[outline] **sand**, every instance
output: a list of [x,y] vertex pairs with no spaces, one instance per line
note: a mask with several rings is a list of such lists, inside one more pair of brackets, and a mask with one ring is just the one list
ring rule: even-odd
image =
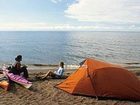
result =
[[[0,105],[140,105],[140,102],[126,101],[108,99],[104,100],[98,100],[95,98],[88,97],[82,96],[77,96],[69,94],[65,92],[54,87],[55,85],[64,80],[65,79],[56,79],[40,80],[35,78],[35,76],[39,74],[43,74],[47,72],[48,71],[47,67],[46,69],[41,69],[42,67],[38,67],[41,68],[37,70],[31,69],[33,70],[29,70],[29,74],[30,76],[29,80],[33,82],[33,86],[29,89],[27,89],[17,84],[12,84],[10,89],[9,91],[5,91],[2,89],[0,89]],[[135,73],[136,73],[139,78],[140,78],[140,68],[130,67],[126,67],[130,70]],[[70,75],[74,70],[72,69],[70,69],[65,72],[67,74],[65,75]],[[54,66],[53,70],[55,68]]]

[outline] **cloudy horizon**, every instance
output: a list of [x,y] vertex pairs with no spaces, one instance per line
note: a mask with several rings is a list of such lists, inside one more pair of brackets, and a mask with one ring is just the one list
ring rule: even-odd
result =
[[0,3],[0,30],[53,30],[78,30],[83,31],[81,30],[88,31],[140,31],[140,1],[138,0],[106,0],[107,1],[101,0],[70,0],[72,1],[66,0],[35,0],[37,1],[31,0],[25,0],[21,1],[15,0],[1,0]]

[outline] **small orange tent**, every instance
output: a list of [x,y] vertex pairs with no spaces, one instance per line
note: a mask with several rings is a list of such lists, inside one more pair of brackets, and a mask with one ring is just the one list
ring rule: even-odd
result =
[[79,69],[72,74],[64,81],[56,86],[56,87],[65,91],[72,94],[83,95],[97,97],[111,98],[124,99],[136,100],[140,100],[140,81],[134,74],[123,68],[115,65],[93,59],[88,58],[82,63],[84,64],[80,66]]

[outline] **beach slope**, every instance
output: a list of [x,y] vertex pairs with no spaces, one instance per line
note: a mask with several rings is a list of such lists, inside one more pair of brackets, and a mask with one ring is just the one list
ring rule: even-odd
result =
[[[135,102],[127,100],[115,100],[111,99],[101,100],[97,100],[96,98],[80,96],[77,96],[69,94],[54,87],[54,86],[60,82],[61,82],[65,79],[56,79],[40,80],[35,78],[36,75],[45,73],[47,70],[40,71],[38,70],[34,70],[29,72],[30,76],[29,80],[33,82],[33,86],[29,89],[27,89],[17,84],[12,84],[10,89],[9,91],[5,91],[2,89],[0,89],[0,105],[140,105],[140,102]],[[140,68],[130,68],[130,70],[134,69],[133,70],[132,72],[136,74],[140,79]],[[70,69],[68,70],[67,70],[66,74],[69,75],[74,71]]]

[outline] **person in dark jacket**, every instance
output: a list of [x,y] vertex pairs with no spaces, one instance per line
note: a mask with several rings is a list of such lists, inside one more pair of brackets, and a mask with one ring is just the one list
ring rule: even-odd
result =
[[29,76],[28,75],[27,66],[21,66],[22,56],[23,55],[18,55],[15,59],[16,63],[15,61],[14,65],[12,65],[11,71],[9,71],[16,75],[21,75],[21,73],[23,73],[23,77],[28,78]]

